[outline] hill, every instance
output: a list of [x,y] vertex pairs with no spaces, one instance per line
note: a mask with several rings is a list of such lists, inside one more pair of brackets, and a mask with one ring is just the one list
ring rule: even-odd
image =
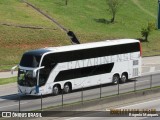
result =
[[[69,0],[67,7],[64,0],[27,0],[31,3],[43,11],[57,20],[61,24],[68,29],[74,31],[82,43],[86,42],[90,42],[99,41],[107,39],[130,38],[141,38],[141,34],[140,32],[142,27],[147,25],[148,22],[152,22],[156,23],[157,11],[157,0],[123,0],[123,4],[121,4],[120,8],[116,16],[116,20],[114,24],[108,24],[103,22],[103,20],[109,20],[111,17],[107,11],[106,0]],[[24,3],[20,0],[1,0],[0,3],[0,15],[1,13],[0,22],[0,69],[7,69],[14,64],[18,63],[23,52],[32,49],[50,46],[54,46],[67,45],[71,43],[65,32],[61,30],[54,24],[49,20]],[[160,53],[160,37],[159,39],[160,32],[155,30],[151,34],[149,37],[149,42],[143,42],[143,56],[156,55]]]

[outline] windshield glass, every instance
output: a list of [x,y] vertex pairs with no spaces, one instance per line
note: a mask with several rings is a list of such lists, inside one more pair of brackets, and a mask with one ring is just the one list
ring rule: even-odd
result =
[[36,78],[33,78],[33,71],[31,70],[23,70],[19,69],[18,72],[18,84],[22,86],[26,86],[31,87],[36,86],[37,82]]
[[50,69],[46,67],[45,68],[40,70],[39,79],[39,86],[42,86],[46,84],[44,83],[46,83],[50,73],[51,69]]
[[21,60],[20,65],[21,66],[26,67],[30,67],[35,68],[39,66],[39,64],[41,56],[37,56],[28,54],[24,54]]

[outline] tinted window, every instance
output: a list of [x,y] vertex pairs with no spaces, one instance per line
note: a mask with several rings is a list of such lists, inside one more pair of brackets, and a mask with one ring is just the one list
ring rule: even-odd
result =
[[49,52],[49,50],[42,49],[38,49],[36,50],[32,50],[25,53],[23,55],[20,62],[20,66],[26,67],[30,67],[34,68],[39,66],[39,64],[41,57],[44,53]]
[[56,63],[72,61],[77,60],[93,58],[98,57],[113,55],[120,54],[135,52],[140,51],[139,45],[138,41],[137,43],[123,44],[122,45],[108,46],[96,48],[85,49],[81,50],[70,51],[57,53],[53,53],[54,58],[54,62]]
[[49,68],[55,65],[55,58],[54,54],[47,54],[49,55],[45,55],[43,59],[41,67],[42,66],[49,67]]
[[22,57],[20,64],[20,66],[27,67],[33,67],[34,68],[39,66],[40,59],[41,57],[40,56],[36,56],[27,54],[24,54]]
[[114,63],[110,63],[108,64],[100,65],[87,67],[75,69],[68,70],[62,71],[59,73],[55,79],[55,82],[60,81],[67,80],[71,79],[84,77],[96,75],[100,74],[109,73],[110,73],[113,67]]
[[48,78],[51,71],[56,65],[55,61],[54,63],[54,58],[53,54],[49,54],[45,56],[44,57],[42,63],[41,67],[42,66],[46,66],[44,68],[40,70],[39,79],[39,85],[42,86],[45,84]]

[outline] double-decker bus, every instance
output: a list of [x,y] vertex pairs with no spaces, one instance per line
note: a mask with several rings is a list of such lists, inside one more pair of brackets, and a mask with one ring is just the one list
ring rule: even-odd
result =
[[34,50],[29,51],[24,53],[18,66],[18,75],[17,79],[19,93],[30,95],[37,95],[52,94],[57,95],[63,90],[64,93],[68,93],[76,89],[94,86],[97,85],[109,83],[117,84],[118,82],[124,83],[131,78],[137,77],[141,75],[141,58],[142,56],[141,45],[139,41],[134,39],[122,39],[118,40],[110,40],[98,42],[89,43],[73,45],[57,47],[51,47]]

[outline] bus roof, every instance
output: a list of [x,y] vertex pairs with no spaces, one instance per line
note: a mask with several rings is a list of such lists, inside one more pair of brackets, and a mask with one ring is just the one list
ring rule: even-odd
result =
[[131,39],[121,39],[117,40],[109,40],[97,42],[87,43],[82,44],[70,45],[66,46],[54,47],[50,47],[44,48],[50,51],[51,52],[53,51],[54,53],[58,52],[71,51],[83,49],[95,48],[97,47],[110,46],[114,45],[123,44],[132,43],[139,42],[139,40]]
[[52,47],[48,47],[40,49],[28,51],[23,54],[27,54],[25,55],[29,54],[27,55],[41,56],[45,53],[55,53],[68,51],[72,51],[86,49],[95,48],[107,46],[110,46],[122,44],[132,43],[139,42],[138,40],[132,39],[121,39],[117,40],[109,40],[97,42],[87,43],[82,44],[70,45],[66,46]]

